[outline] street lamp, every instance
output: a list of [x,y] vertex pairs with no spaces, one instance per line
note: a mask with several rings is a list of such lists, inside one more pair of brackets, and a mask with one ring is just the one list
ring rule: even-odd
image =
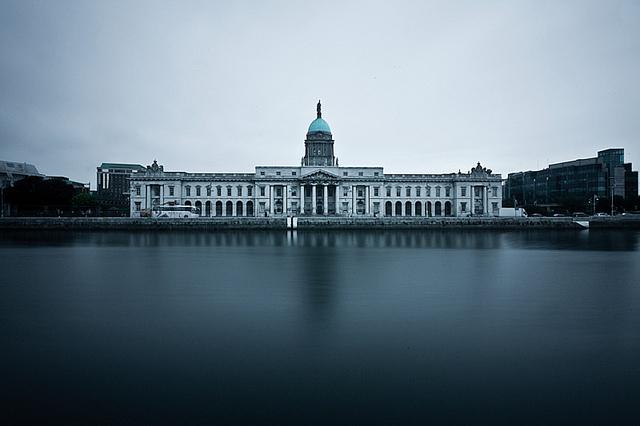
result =
[[615,178],[611,176],[611,216],[615,215],[614,214],[614,194]]

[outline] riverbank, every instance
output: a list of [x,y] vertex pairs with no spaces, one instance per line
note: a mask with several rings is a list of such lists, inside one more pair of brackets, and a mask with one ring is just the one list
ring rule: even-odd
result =
[[[130,218],[0,218],[0,229],[11,230],[134,230],[201,230],[205,231],[224,230],[267,230],[288,229],[287,218],[265,217],[212,217],[189,219]],[[449,218],[401,217],[365,218],[343,217],[299,217],[294,221],[294,228],[301,230],[324,229],[493,229],[497,230],[548,229],[585,229],[571,218]],[[608,217],[586,218],[581,223],[589,222],[589,228],[631,228],[640,229],[640,217]]]

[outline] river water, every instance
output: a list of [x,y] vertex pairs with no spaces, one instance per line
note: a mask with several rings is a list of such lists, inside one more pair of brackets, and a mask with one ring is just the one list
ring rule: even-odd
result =
[[0,369],[3,424],[63,421],[68,424],[257,424],[375,424],[459,423],[638,424],[640,416],[640,233],[635,231],[590,231],[480,232],[395,232],[53,233],[1,232],[0,237]]

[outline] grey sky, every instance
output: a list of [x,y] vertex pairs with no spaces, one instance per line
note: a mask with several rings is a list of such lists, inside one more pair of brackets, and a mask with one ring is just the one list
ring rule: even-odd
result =
[[468,169],[478,161],[500,173],[545,167],[548,163],[595,155],[596,150],[624,146],[627,160],[640,167],[640,1],[474,1],[464,2],[230,1],[226,2],[94,1],[0,1],[0,159],[33,162],[43,173],[65,175],[95,185],[95,167],[104,161],[148,164],[155,158],[169,170],[251,172],[255,165],[298,165],[303,154],[303,140],[319,97],[323,102],[323,116],[332,127],[339,164],[384,166],[386,172],[449,172]]

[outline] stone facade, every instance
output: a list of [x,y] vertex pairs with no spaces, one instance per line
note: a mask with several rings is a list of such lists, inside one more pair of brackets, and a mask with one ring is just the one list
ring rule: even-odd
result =
[[254,173],[201,173],[167,172],[155,162],[144,170],[132,174],[130,179],[131,217],[137,217],[163,204],[191,205],[196,207],[202,216],[367,216],[371,217],[392,216],[498,216],[502,198],[501,176],[478,164],[466,173],[434,174],[385,174],[382,167],[340,167],[333,151],[333,139],[329,126],[321,117],[320,103],[317,105],[317,119],[311,123],[305,142],[305,153],[300,166],[257,166]]

